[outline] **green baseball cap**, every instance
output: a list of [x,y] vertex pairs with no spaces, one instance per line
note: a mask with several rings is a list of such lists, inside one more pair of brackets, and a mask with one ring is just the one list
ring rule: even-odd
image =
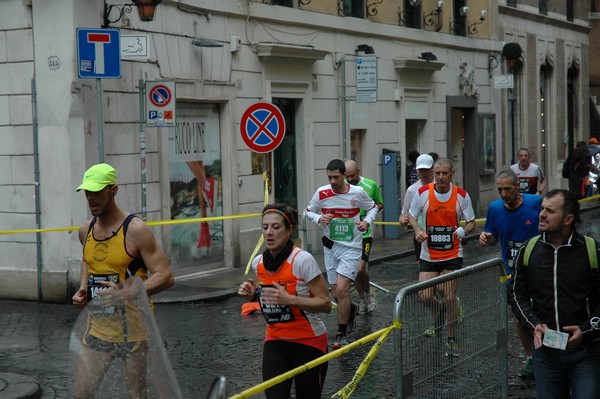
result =
[[77,191],[84,190],[94,192],[99,192],[109,185],[113,185],[117,184],[117,172],[111,165],[104,163],[100,163],[92,166],[84,173],[82,183],[76,190]]

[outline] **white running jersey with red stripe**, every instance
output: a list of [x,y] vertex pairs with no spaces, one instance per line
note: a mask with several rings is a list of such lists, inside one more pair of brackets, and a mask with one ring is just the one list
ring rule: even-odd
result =
[[360,221],[360,209],[363,209],[368,213],[363,220],[372,225],[378,210],[374,202],[361,187],[348,184],[348,191],[344,193],[335,193],[330,184],[328,184],[317,189],[305,211],[305,216],[315,223],[319,225],[319,218],[325,214],[332,214],[334,218],[331,223],[327,226],[320,225],[323,231],[323,235],[341,245],[358,248],[362,248],[362,237],[363,233],[358,230],[357,225]]

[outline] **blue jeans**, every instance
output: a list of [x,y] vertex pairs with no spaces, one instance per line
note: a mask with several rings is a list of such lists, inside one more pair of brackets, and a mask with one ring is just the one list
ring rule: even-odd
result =
[[559,399],[566,398],[581,399],[600,398],[600,343],[586,348],[582,347],[563,351],[543,346],[539,349],[533,349],[533,364],[537,393],[539,398],[550,399]]

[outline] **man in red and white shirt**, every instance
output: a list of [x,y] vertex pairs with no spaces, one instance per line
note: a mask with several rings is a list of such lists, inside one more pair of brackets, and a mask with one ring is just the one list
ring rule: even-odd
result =
[[[337,349],[347,344],[346,335],[355,328],[355,317],[358,311],[358,305],[350,302],[350,286],[356,277],[362,252],[362,235],[373,223],[378,211],[377,207],[374,202],[361,187],[348,184],[345,178],[346,170],[344,162],[338,159],[333,159],[327,166],[327,175],[330,184],[318,188],[306,209],[305,216],[313,222],[321,226],[323,233],[324,256],[328,282],[332,288],[332,293],[337,303],[338,321],[338,331],[333,343],[333,348]],[[367,212],[362,221],[360,219],[360,212],[361,208]]]
[[[416,240],[421,243],[421,250],[419,264],[419,281],[424,281],[462,268],[463,262],[463,248],[460,240],[475,229],[475,216],[470,197],[467,192],[451,183],[454,172],[453,164],[449,159],[441,158],[435,162],[433,169],[435,181],[421,187],[412,201],[409,213],[409,221],[414,231]],[[431,308],[434,313],[434,326],[432,331],[426,331],[426,335],[435,335],[437,330],[444,326],[444,318],[448,324],[448,339],[446,357],[458,357],[458,346],[456,338],[458,314],[457,293],[457,280],[450,280],[439,288],[423,290],[420,294],[421,301]],[[439,290],[443,297],[439,300],[435,294],[435,290]],[[466,220],[465,228],[460,227],[460,219]],[[419,226],[418,219],[423,216],[423,228]]]
[[546,185],[545,178],[542,168],[537,165],[530,162],[530,154],[528,148],[521,148],[518,152],[518,158],[519,162],[511,166],[511,170],[516,173],[519,179],[519,190],[521,193],[536,194],[541,195]]

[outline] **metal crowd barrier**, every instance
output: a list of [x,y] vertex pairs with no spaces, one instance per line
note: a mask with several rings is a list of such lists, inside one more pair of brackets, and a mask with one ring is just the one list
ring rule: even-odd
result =
[[[497,278],[504,275],[504,267],[501,259],[497,258],[403,288],[396,297],[394,320],[400,320],[402,327],[394,332],[396,398],[434,398],[438,399],[487,398],[508,398],[507,319],[507,300],[506,285]],[[451,284],[456,284],[458,301],[443,298],[442,291],[448,292]],[[454,327],[457,346],[448,346],[448,334]],[[426,302],[424,298],[434,298]]]

